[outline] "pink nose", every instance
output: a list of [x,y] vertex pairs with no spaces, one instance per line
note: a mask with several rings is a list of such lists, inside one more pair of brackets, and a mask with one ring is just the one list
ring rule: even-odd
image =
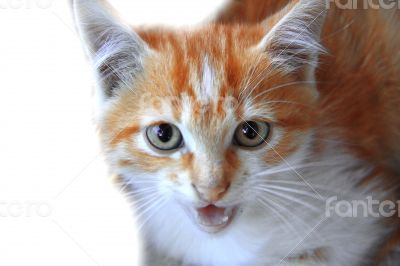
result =
[[201,186],[196,186],[195,184],[191,184],[196,192],[201,199],[206,201],[209,202],[215,202],[223,198],[227,192],[230,186],[230,182],[225,184],[220,184],[217,186],[212,188]]

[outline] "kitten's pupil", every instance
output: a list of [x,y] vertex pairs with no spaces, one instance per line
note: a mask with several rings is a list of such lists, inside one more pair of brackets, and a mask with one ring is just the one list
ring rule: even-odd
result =
[[170,141],[173,135],[173,128],[168,124],[162,124],[157,127],[154,128],[155,132],[160,140],[161,141],[165,143]]
[[257,123],[252,121],[247,121],[249,122],[244,123],[242,130],[243,134],[244,135],[248,138],[251,139],[256,139],[254,138],[258,137],[258,133],[259,129]]

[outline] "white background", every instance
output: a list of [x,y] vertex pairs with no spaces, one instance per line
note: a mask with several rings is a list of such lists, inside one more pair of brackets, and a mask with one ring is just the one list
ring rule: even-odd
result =
[[[139,247],[133,214],[127,201],[112,183],[100,152],[92,115],[92,76],[73,27],[69,7],[66,0],[0,0],[0,193],[0,265],[10,266],[17,265],[59,266],[64,265],[110,265],[114,266],[137,265]],[[144,0],[110,0],[128,22],[139,24],[148,23],[163,23],[183,25],[192,24],[202,20],[222,4],[223,0]]]

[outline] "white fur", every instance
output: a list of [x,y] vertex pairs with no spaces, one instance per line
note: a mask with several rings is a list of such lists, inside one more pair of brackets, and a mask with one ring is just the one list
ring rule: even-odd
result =
[[202,89],[201,98],[206,103],[212,99],[216,99],[216,95],[215,82],[215,74],[211,67],[209,63],[209,61],[207,55],[204,59],[203,64],[203,73],[201,83],[202,83],[201,88]]

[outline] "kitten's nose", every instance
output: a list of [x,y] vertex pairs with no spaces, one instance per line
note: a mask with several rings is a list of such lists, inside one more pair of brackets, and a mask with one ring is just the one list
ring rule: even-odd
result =
[[230,186],[230,183],[226,183],[224,184],[219,184],[216,186],[211,188],[206,186],[198,186],[194,184],[192,184],[193,187],[196,192],[201,199],[211,203],[219,200],[223,198],[227,192]]

